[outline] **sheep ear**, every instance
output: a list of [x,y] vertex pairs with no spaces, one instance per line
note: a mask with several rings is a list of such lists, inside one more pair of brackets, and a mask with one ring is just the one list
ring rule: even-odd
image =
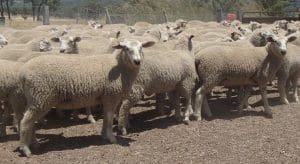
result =
[[235,32],[232,32],[231,34],[231,38],[233,38],[235,34]]
[[142,47],[147,48],[152,46],[156,43],[152,41],[147,41],[149,42],[142,43]]
[[125,46],[124,42],[119,42],[111,47],[115,48],[113,49],[123,49]]
[[116,34],[116,37],[114,38],[118,39],[120,36],[121,32],[119,30]]
[[184,31],[182,30],[180,30],[176,32],[175,35],[178,35]]
[[297,36],[293,35],[291,35],[287,37],[287,42],[292,42],[296,40],[297,38]]
[[123,49],[125,47],[123,46],[122,46],[119,44],[112,47],[115,49]]
[[265,39],[269,42],[275,42],[275,40],[273,36],[269,36]]
[[81,37],[76,37],[72,40],[75,42],[80,42],[81,41]]
[[52,39],[51,37],[51,41],[55,42],[59,42],[61,40],[57,37],[53,37]]
[[192,40],[195,36],[194,35],[190,35],[188,38],[188,40]]

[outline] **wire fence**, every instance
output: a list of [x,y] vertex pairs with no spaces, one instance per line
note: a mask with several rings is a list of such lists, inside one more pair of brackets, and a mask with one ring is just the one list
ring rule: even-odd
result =
[[[220,21],[226,19],[228,12],[219,11],[213,14],[212,11],[205,11],[205,9],[199,11],[192,8],[185,11],[171,12],[167,12],[164,10],[159,11],[161,12],[147,13],[140,11],[135,13],[129,12],[121,12],[123,13],[116,12],[117,10],[113,8],[100,8],[95,10],[89,8],[79,7],[71,7],[67,8],[62,6],[61,8],[57,8],[54,10],[50,10],[50,23],[52,18],[57,18],[68,19],[72,20],[77,23],[82,24],[86,24],[88,20],[93,19],[102,23],[110,23],[114,24],[121,23],[125,24],[132,25],[136,22],[143,21],[155,24],[163,23],[169,21],[174,21],[178,19],[190,20],[213,21]],[[12,7],[11,10],[12,15],[21,15],[25,19],[31,17],[32,13],[32,6],[29,4],[24,4]],[[233,13],[236,15],[237,19],[241,20],[245,17],[255,14],[260,16],[265,15],[272,15],[272,13],[254,12],[231,11],[228,13]],[[44,11],[44,6],[34,6],[37,13],[41,7],[40,14],[42,18]],[[295,14],[295,12],[285,12],[281,13],[277,13],[275,14],[288,15]],[[298,17],[299,12],[297,12]],[[38,13],[35,14],[38,15]]]

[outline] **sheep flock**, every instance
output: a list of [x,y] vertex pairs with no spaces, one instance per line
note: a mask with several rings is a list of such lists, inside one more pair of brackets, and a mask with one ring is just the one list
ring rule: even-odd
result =
[[[79,109],[85,109],[87,118],[90,123],[97,123],[92,111],[103,110],[103,124],[101,136],[111,143],[119,142],[114,133],[113,125],[116,121],[118,135],[127,135],[129,128],[134,129],[136,125],[130,123],[130,109],[146,97],[155,96],[157,112],[161,115],[173,116],[178,123],[188,124],[192,121],[201,121],[203,117],[207,119],[213,118],[209,102],[213,95],[214,88],[221,87],[228,91],[227,99],[235,105],[231,100],[233,94],[237,94],[236,107],[238,113],[242,115],[245,109],[252,110],[247,100],[253,95],[253,88],[258,88],[262,98],[263,116],[267,119],[273,119],[272,109],[269,104],[267,90],[270,85],[276,85],[280,97],[277,103],[288,105],[292,102],[299,103],[298,89],[300,73],[300,22],[294,21],[279,20],[271,24],[266,24],[255,22],[244,24],[236,20],[232,22],[223,21],[219,23],[215,22],[189,21],[180,19],[173,22],[169,22],[162,24],[152,24],[145,22],[138,22],[131,26],[123,24],[101,24],[92,20],[86,24],[38,26],[32,29],[21,30],[5,27],[0,27],[0,97],[2,105],[0,119],[0,138],[6,138],[6,127],[13,115],[13,125],[20,141],[17,149],[20,154],[27,157],[32,156],[32,150],[39,149],[40,145],[36,137],[35,128],[36,124],[48,124],[44,117],[51,110],[56,111],[55,117],[65,118],[65,110],[72,110],[73,117],[77,117]],[[170,105],[169,110],[165,109],[165,105]]]

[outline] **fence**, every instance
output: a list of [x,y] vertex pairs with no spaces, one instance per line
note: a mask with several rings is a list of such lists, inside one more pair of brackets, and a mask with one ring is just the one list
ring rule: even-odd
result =
[[286,11],[282,12],[243,12],[241,17],[241,21],[244,23],[249,23],[250,21],[254,21],[262,23],[272,23],[277,20],[282,20],[284,19],[289,21],[294,20],[300,20],[300,12],[298,11]]
[[[216,21],[220,21],[226,19],[228,13],[234,13],[238,19],[244,23],[248,23],[251,21],[256,21],[260,22],[269,23],[274,22],[274,20],[282,19],[293,20],[299,20],[300,12],[274,12],[270,13],[264,12],[246,12],[236,11],[224,12],[221,10],[214,13],[211,11],[203,9],[202,10],[188,9],[185,11],[179,11],[167,12],[163,10],[159,12],[151,13],[144,13],[143,11],[139,11],[136,13],[132,13],[127,12],[119,13],[115,12],[114,8],[101,8],[94,10],[88,8],[80,7],[64,7],[54,10],[56,11],[50,9],[50,22],[51,24],[51,19],[56,18],[54,17],[68,19],[76,23],[85,24],[88,20],[93,19],[98,21],[102,23],[122,23],[132,25],[136,22],[140,21],[144,21],[157,24],[162,23],[169,21],[174,21],[181,18],[187,20]],[[31,16],[32,10],[32,6],[26,3],[11,7],[12,15],[22,15],[25,19]],[[44,11],[42,6],[41,15],[43,15]]]

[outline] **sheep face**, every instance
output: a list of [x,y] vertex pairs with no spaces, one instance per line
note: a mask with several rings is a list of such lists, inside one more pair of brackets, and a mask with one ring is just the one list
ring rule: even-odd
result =
[[50,41],[47,39],[42,39],[39,43],[39,48],[41,52],[51,51],[52,49]]
[[179,33],[180,34],[182,31],[182,30],[177,28],[166,26],[165,28],[161,28],[160,31],[160,39],[161,41],[166,42],[171,39],[175,39]]
[[249,28],[251,31],[255,31],[257,29],[262,28],[262,25],[261,24],[257,22],[252,22],[252,20],[249,24]]
[[244,36],[236,32],[232,32],[231,35],[231,39],[234,41],[240,40],[244,40],[246,38]]
[[138,68],[140,65],[142,61],[143,57],[143,53],[142,49],[143,47],[146,48],[151,46],[155,44],[152,41],[148,42],[142,43],[136,40],[129,40],[125,39],[125,40],[119,43],[119,44],[113,47],[116,49],[121,49],[121,57],[125,59],[122,61],[127,61],[127,64],[130,64],[134,68]]
[[75,54],[79,53],[78,52],[78,49],[77,42],[80,42],[81,40],[81,38],[80,37],[76,37],[65,35],[64,35],[60,37],[55,37],[51,39],[51,40],[55,42],[59,42],[60,44],[60,53]]
[[276,27],[286,30],[287,30],[287,27],[289,22],[286,20],[281,20],[276,22]]
[[8,44],[8,42],[6,38],[2,35],[0,33],[0,47],[1,47]]
[[270,43],[267,48],[269,52],[271,52],[272,55],[275,55],[281,57],[285,56],[287,52],[287,43],[295,40],[298,38],[294,35],[284,36],[278,36],[278,37],[273,34],[267,34],[269,35],[264,35],[267,41]]

